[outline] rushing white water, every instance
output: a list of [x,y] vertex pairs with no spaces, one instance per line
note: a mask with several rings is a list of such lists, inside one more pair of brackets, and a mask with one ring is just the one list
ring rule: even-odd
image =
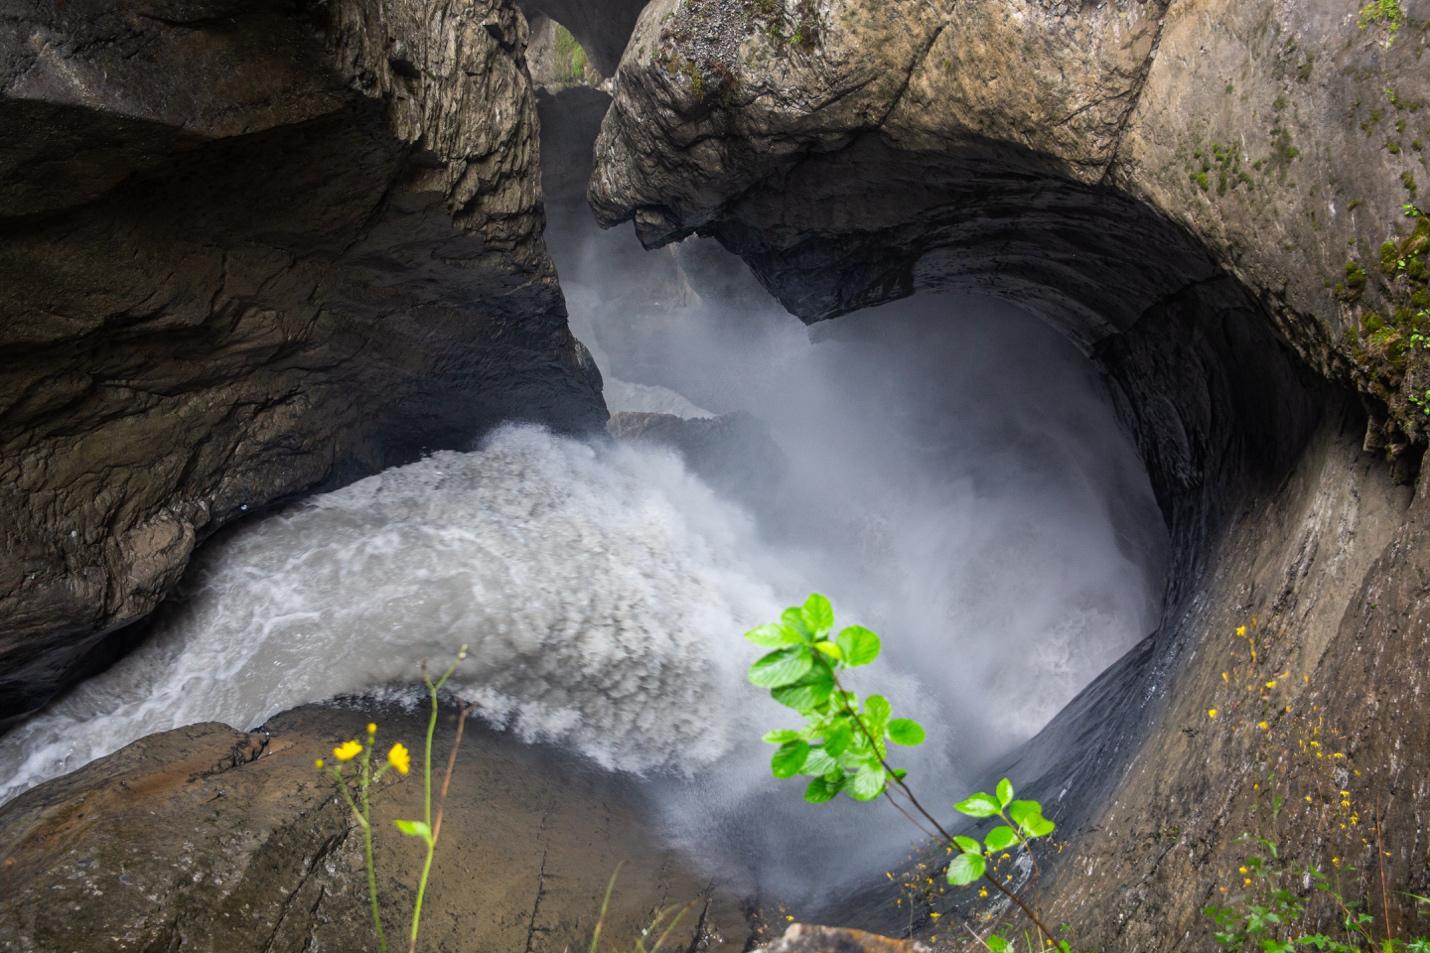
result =
[[[699,416],[743,409],[763,420],[785,463],[774,473],[737,442],[708,477],[748,471],[736,497],[722,496],[669,449],[559,437],[531,427],[503,428],[470,453],[443,452],[248,523],[207,546],[177,601],[139,649],[0,740],[0,800],[151,732],[212,719],[248,729],[297,704],[412,683],[419,658],[447,659],[462,642],[473,648],[453,687],[521,736],[569,745],[609,768],[649,774],[673,835],[699,844],[706,860],[747,869],[785,889],[810,889],[863,873],[905,843],[900,818],[850,804],[807,809],[794,782],[772,782],[759,733],[793,719],[743,680],[756,651],[738,636],[818,588],[833,597],[841,624],[858,620],[885,636],[886,657],[854,678],[858,691],[881,691],[930,727],[930,743],[902,758],[924,792],[960,792],[972,766],[1032,733],[1156,622],[1163,536],[1146,479],[1087,359],[1045,326],[1012,308],[974,299],[928,298],[842,319],[814,336],[751,285],[722,276],[729,298],[687,285],[691,261],[629,254],[630,236],[590,236],[573,228],[580,248],[557,249],[574,324],[601,361],[612,407]],[[678,291],[643,315],[629,304],[673,287]],[[815,826],[842,818],[840,840],[814,837]]]
[[0,740],[0,795],[10,794],[158,730],[211,719],[249,728],[296,704],[413,679],[418,658],[446,659],[467,642],[472,654],[454,685],[525,737],[568,742],[606,766],[641,771],[680,761],[704,765],[731,746],[730,720],[713,714],[742,708],[736,658],[717,647],[778,610],[779,566],[762,564],[750,517],[714,496],[671,452],[650,448],[593,447],[528,427],[499,431],[476,453],[445,453],[375,476],[242,528],[208,553],[180,610],[134,653]]

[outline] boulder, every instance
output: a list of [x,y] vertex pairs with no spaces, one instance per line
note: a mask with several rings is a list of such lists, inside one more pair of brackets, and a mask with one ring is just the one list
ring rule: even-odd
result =
[[[380,782],[373,792],[377,864],[385,926],[392,948],[406,948],[405,929],[424,852],[419,841],[400,836],[392,820],[422,817],[421,744],[427,716],[399,709],[306,706],[280,716],[254,733],[206,723],[150,736],[71,774],[32,789],[0,808],[0,948],[19,953],[192,949],[233,951],[374,950],[360,831],[327,777],[312,762],[376,717],[380,750],[400,739],[413,749],[413,774]],[[423,913],[421,949],[433,951],[586,949],[611,877],[616,878],[601,930],[611,949],[626,949],[660,911],[681,915],[665,949],[742,951],[754,935],[738,894],[700,874],[692,860],[662,844],[633,784],[553,748],[527,746],[472,722],[467,726],[452,782]],[[446,710],[439,728],[433,763],[440,774],[450,749],[454,712]]]

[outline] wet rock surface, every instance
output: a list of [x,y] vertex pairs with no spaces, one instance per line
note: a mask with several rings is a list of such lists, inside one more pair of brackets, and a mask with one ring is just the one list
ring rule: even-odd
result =
[[509,2],[338,3],[311,10],[284,3],[155,2],[19,3],[0,24],[0,182],[0,353],[0,519],[7,527],[0,590],[0,722],[33,708],[73,675],[107,634],[146,615],[173,587],[198,541],[226,522],[300,491],[337,484],[435,448],[462,446],[497,420],[518,417],[578,431],[604,423],[598,375],[566,328],[564,307],[542,236],[535,99],[522,62],[526,23]]
[[[308,706],[283,715],[252,734],[209,723],[150,736],[67,776],[31,790],[0,809],[0,947],[20,953],[178,949],[278,951],[376,949],[370,927],[360,831],[312,760],[377,717],[382,746],[401,739],[414,749],[414,774],[374,790],[378,866],[388,937],[402,937],[423,854],[419,842],[398,836],[392,819],[422,817],[421,740],[427,718],[421,714]],[[699,875],[687,859],[662,846],[632,785],[575,758],[486,730],[470,722],[452,781],[422,923],[422,949],[445,951],[549,951],[586,948],[610,876],[623,863],[602,930],[614,948],[627,948],[660,910],[685,907],[668,949],[740,951],[753,939],[739,896]],[[440,772],[450,746],[452,710],[442,720],[433,759]]]
[[696,232],[713,235],[741,255],[790,309],[813,321],[925,288],[987,290],[1028,302],[1089,343],[1130,326],[1146,309],[1223,271],[1238,279],[1308,364],[1371,397],[1377,441],[1395,457],[1410,438],[1424,445],[1424,419],[1407,400],[1430,385],[1430,371],[1408,345],[1424,266],[1380,265],[1383,242],[1401,244],[1392,260],[1430,250],[1430,235],[1405,247],[1415,226],[1402,209],[1418,200],[1427,135],[1426,10],[1406,2],[1404,28],[1358,21],[1354,10],[1328,7],[1303,16],[1270,3],[969,5],[905,2],[762,5],[730,0],[659,0],[645,9],[617,77],[615,99],[598,145],[591,200],[603,222],[631,221],[648,245]]
[[[1339,8],[1292,16],[1273,4],[1111,5],[806,4],[773,10],[721,0],[656,0],[643,15],[618,74],[591,181],[591,202],[605,224],[630,221],[647,245],[707,234],[740,254],[787,307],[811,322],[924,289],[977,290],[1021,301],[1084,345],[1102,367],[1147,465],[1175,544],[1160,629],[1087,690],[1010,764],[989,766],[988,785],[1006,770],[1047,803],[1067,839],[1038,895],[1052,922],[1067,922],[1080,948],[1197,950],[1213,942],[1200,908],[1238,886],[1246,832],[1275,836],[1299,863],[1355,865],[1346,895],[1379,897],[1377,839],[1390,853],[1386,882],[1414,891],[1424,886],[1425,825],[1416,778],[1426,776],[1430,720],[1416,659],[1424,652],[1425,477],[1417,472],[1425,419],[1408,400],[1430,385],[1421,355],[1408,345],[1428,240],[1414,217],[1424,144],[1426,9],[1411,2],[1398,32]],[[909,912],[894,906],[901,887],[873,881],[847,898],[834,898],[820,919],[904,934]],[[918,888],[913,933],[928,937],[965,915],[980,929],[1006,915],[1000,907],[922,887],[924,872],[908,872]],[[1403,933],[1424,925],[1402,897],[1377,912]],[[1334,928],[1339,914],[1313,906],[1312,919]]]
[[603,0],[597,3],[586,0],[521,0],[521,7],[530,19],[540,14],[549,17],[568,29],[582,45],[596,68],[602,75],[609,76],[614,73],[637,20],[648,0]]

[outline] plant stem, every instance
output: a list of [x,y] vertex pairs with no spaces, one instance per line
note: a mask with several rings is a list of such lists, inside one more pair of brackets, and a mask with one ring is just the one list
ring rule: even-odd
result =
[[860,728],[886,773],[900,788],[913,806],[931,825],[945,841],[952,843],[954,839],[931,814],[925,809],[902,779],[898,776],[881,753],[879,746],[862,719],[852,708],[847,701],[846,693],[833,667],[823,660],[818,660],[830,671],[835,687],[840,693],[841,701],[846,712]]
[[369,796],[370,770],[370,758],[372,747],[372,740],[370,735],[365,746],[359,784],[360,812],[356,812],[363,831],[365,862],[368,882],[371,913],[380,953],[386,953],[387,947],[380,914],[374,855]]
[[[820,659],[821,663],[829,670],[846,712],[862,731],[889,777],[894,780],[916,810],[928,821],[947,843],[954,844],[953,836],[925,809],[902,779],[896,775],[882,754],[876,741],[862,719],[848,703],[845,690],[832,666]],[[986,871],[984,877],[1018,907],[1036,927],[1050,945],[1053,941],[1052,935],[1031,908],[1015,893],[1007,889]],[[1036,861],[1024,842],[1023,847],[1028,852],[1036,871]]]
[[[409,953],[415,953],[420,924],[420,918],[440,827],[440,810],[435,826],[432,808],[432,756],[433,742],[439,711],[438,692],[454,672],[465,653],[465,645],[458,657],[435,682],[429,677],[425,659],[422,663],[423,680],[429,692],[430,712],[425,738],[423,771],[424,785],[424,822],[427,826],[426,853],[412,912],[409,935]],[[469,706],[461,710],[455,744],[450,753],[440,797],[444,803]]]
[[886,787],[884,791],[884,795],[895,809],[918,830],[923,835],[927,837],[934,838],[935,836],[920,824],[919,821],[906,811],[893,796],[892,792]]
[[1373,816],[1376,839],[1376,849],[1382,898],[1384,927],[1387,941],[1394,941],[1394,926],[1391,920],[1391,912],[1389,907],[1387,878],[1384,858],[1385,856],[1379,799],[1377,798]]
[[1015,904],[1023,912],[1039,931],[1043,938],[1049,943],[1053,942],[1051,933],[1043,924],[1035,913],[1018,895],[1007,888],[989,873],[985,872],[984,877],[1000,892]]
[[[466,720],[473,706],[468,704],[460,708],[454,742],[450,751],[439,795],[435,820],[431,822],[426,854],[414,906],[410,931],[409,953],[415,953],[420,923],[420,917],[435,850],[441,831],[445,803],[460,746]],[[432,733],[431,726],[435,725],[436,693],[433,689],[433,717],[429,728],[427,746],[427,759],[429,766]]]

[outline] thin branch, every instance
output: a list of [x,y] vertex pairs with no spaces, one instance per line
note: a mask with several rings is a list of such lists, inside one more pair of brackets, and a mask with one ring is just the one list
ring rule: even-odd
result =
[[466,721],[470,713],[475,707],[475,703],[465,703],[459,711],[457,729],[446,767],[438,798],[438,804],[432,829],[432,839],[434,847],[439,838],[442,826],[445,804],[463,734]]
[[933,816],[925,809],[902,779],[898,776],[880,751],[879,746],[862,719],[849,704],[846,693],[833,667],[823,660],[818,659],[830,673],[835,686],[840,693],[841,702],[846,712],[859,727],[888,776],[898,785],[915,809],[923,816],[945,841],[952,843],[954,839]]
[[1053,940],[1051,932],[1046,928],[1031,908],[1015,893],[1011,891],[989,873],[985,871],[984,877],[1000,892],[1015,904],[1028,918],[1036,926],[1043,938],[1051,944]]
[[886,786],[884,790],[884,794],[890,804],[924,836],[932,839],[936,839],[935,835],[924,827],[919,821],[899,804],[888,787]]

